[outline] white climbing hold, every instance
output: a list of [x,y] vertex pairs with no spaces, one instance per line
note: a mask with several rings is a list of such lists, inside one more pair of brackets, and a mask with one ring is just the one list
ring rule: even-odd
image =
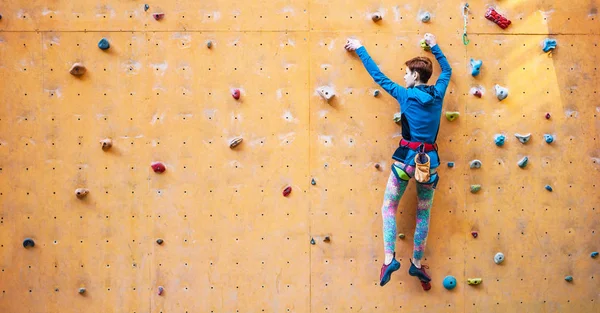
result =
[[527,143],[530,139],[531,137],[531,133],[526,134],[524,135],[517,133],[515,133],[515,137],[523,144]]
[[420,14],[420,18],[421,22],[426,23],[428,23],[431,19],[431,14],[428,12],[424,12]]
[[394,122],[400,124],[398,123],[402,123],[401,122],[402,113],[401,112],[398,112],[394,114],[393,118]]
[[500,101],[504,100],[508,95],[508,89],[497,84],[494,87],[495,92],[497,97]]
[[317,89],[318,94],[326,100],[328,101],[333,97],[335,96],[335,92],[334,92],[333,88],[332,88],[328,86],[322,86],[318,88]]
[[499,252],[494,256],[494,262],[497,264],[499,264],[503,262],[504,261],[504,257],[503,253]]
[[470,167],[471,169],[476,168],[481,168],[482,164],[480,160],[474,160],[470,162]]

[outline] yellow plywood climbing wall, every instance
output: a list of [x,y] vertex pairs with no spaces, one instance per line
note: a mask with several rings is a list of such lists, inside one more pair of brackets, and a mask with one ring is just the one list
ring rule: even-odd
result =
[[[599,1],[473,1],[467,19],[470,44],[462,45],[464,3],[413,1],[197,1],[153,2],[129,1],[6,1],[0,4],[0,102],[0,312],[161,312],[599,312],[600,262],[589,254],[600,249],[599,134],[600,38]],[[383,254],[380,209],[394,151],[402,130],[391,120],[399,105],[390,95],[371,96],[377,87],[355,55],[342,49],[348,36],[359,38],[386,75],[401,83],[406,59],[419,55],[432,56],[420,49],[419,42],[425,32],[434,33],[454,70],[443,111],[460,111],[460,117],[451,123],[443,117],[438,140],[442,162],[424,263],[430,266],[433,288],[425,293],[417,280],[406,273],[412,251],[416,201],[414,182],[408,188],[398,210],[398,230],[407,237],[397,242],[397,255],[403,266],[385,287],[378,286]],[[483,16],[490,5],[513,22],[504,30]],[[328,104],[315,91],[323,84],[333,87],[337,94]],[[493,93],[495,83],[510,89],[508,98],[500,102]],[[541,43],[548,37],[559,43],[553,54],[543,53]],[[81,62],[88,70],[81,78],[68,74],[74,62]],[[483,60],[481,74],[474,79],[469,64],[471,58]],[[441,286],[446,275],[456,276],[458,286],[450,292]],[[533,134],[530,142],[522,145],[513,134]],[[504,134],[507,142],[500,148],[493,143],[495,134]],[[162,175],[151,170],[155,161],[167,166]],[[96,47],[102,37],[109,41],[110,49],[103,51]],[[75,194],[76,188],[87,188],[90,194],[80,200]],[[112,148],[104,151],[98,141],[112,138]],[[507,259],[497,266],[492,258],[501,251]],[[467,278],[483,278],[482,285],[468,286]],[[431,22],[421,23],[419,13],[431,12]],[[471,96],[471,87],[481,87],[483,98]],[[241,136],[244,142],[230,150],[230,140]],[[483,162],[480,169],[468,168],[474,158]],[[468,191],[473,183],[483,186],[479,194]],[[516,166],[525,155],[530,159],[526,168]],[[370,16],[377,11],[384,18],[375,24]],[[556,141],[547,145],[543,134],[552,134]],[[281,192],[289,185],[293,191],[285,198]],[[162,20],[154,20],[153,13],[164,13]],[[36,246],[22,246],[29,237]],[[239,101],[230,95],[239,88]],[[440,71],[435,65],[433,80]]]

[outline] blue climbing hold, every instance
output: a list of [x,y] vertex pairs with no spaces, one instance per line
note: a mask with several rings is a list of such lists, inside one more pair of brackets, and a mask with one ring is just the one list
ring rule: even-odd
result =
[[149,6],[150,5],[146,4],[144,6],[144,11],[148,11],[149,10]]
[[526,155],[525,157],[521,159],[518,163],[518,166],[522,168],[523,168],[527,165],[528,159],[528,158]]
[[495,136],[495,144],[498,146],[503,146],[505,142],[506,137],[504,136],[506,135],[498,134],[496,135]]
[[565,279],[567,282],[572,282],[573,281],[573,277],[571,276],[566,276]]
[[543,49],[544,52],[548,52],[551,50],[555,49],[557,44],[556,40],[548,38],[544,40],[544,44]]
[[110,45],[107,39],[106,38],[102,38],[98,43],[98,47],[103,50],[105,50],[109,49]]
[[590,256],[593,258],[594,258],[598,257],[599,253],[600,252],[592,252]]
[[447,290],[451,290],[455,288],[457,284],[457,282],[456,278],[450,275],[448,276],[446,276],[443,281],[443,285]]
[[454,167],[454,162],[448,162],[447,166],[451,168]]
[[549,144],[553,142],[554,140],[553,136],[549,134],[545,134],[544,137],[544,138],[546,142],[547,143]]
[[545,188],[545,189],[549,191],[553,191],[552,187],[550,185],[546,185]]
[[472,70],[472,76],[478,76],[480,73],[480,69],[482,65],[482,61],[480,60],[471,59],[470,62]]

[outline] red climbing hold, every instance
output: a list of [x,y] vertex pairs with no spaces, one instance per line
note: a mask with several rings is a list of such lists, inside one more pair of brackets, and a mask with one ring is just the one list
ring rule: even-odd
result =
[[546,113],[545,117],[546,119],[550,119],[551,116],[550,113]]
[[486,19],[487,19],[495,23],[503,29],[506,29],[511,23],[511,21],[497,12],[494,8],[490,7],[485,14]]
[[158,289],[158,295],[162,295],[164,291],[164,287],[163,286],[159,286]]
[[232,93],[233,98],[237,100],[240,98],[240,91],[239,89],[235,89]]
[[154,19],[158,21],[159,20],[160,20],[164,17],[164,13],[153,13],[153,15]]
[[376,163],[378,164],[375,164],[375,168],[378,169],[380,169],[380,164]]
[[472,231],[471,233],[473,237],[473,238],[477,238],[478,236],[478,232],[476,231]]
[[159,173],[163,173],[166,169],[166,168],[163,164],[159,162],[155,162],[154,164],[153,162],[151,166],[154,171],[154,172]]
[[292,189],[289,185],[288,187],[285,188],[283,192],[283,195],[286,197],[291,193]]
[[473,95],[479,98],[483,97],[482,96],[482,94],[480,90],[475,90],[473,93]]

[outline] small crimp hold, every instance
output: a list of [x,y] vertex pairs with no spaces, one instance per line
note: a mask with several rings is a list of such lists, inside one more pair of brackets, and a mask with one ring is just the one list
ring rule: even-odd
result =
[[317,244],[316,243],[314,239],[315,238],[311,238],[310,244],[313,245]]
[[531,133],[525,134],[523,134],[515,133],[515,137],[523,144],[527,143],[529,141],[531,137]]
[[426,43],[425,39],[421,39],[420,41],[420,45],[423,50],[426,51],[430,51],[431,49],[431,47]]
[[546,53],[556,48],[557,44],[556,40],[548,38],[544,40],[543,45],[543,51]]
[[373,95],[374,97],[378,97],[380,95],[380,91],[378,90],[374,90]]
[[495,144],[498,146],[503,146],[505,142],[506,136],[502,134],[498,134],[494,136]]
[[470,61],[471,71],[471,75],[474,77],[479,75],[482,64],[482,60],[478,60],[471,58]]
[[236,147],[240,144],[242,143],[243,139],[244,138],[238,137],[236,138],[235,138],[230,141],[230,145],[229,145],[231,149],[235,148]]
[[323,240],[325,242],[330,242],[331,240],[329,236],[325,236]]
[[399,126],[401,123],[402,113],[400,112],[398,112],[394,114],[393,118],[394,122],[398,124]]
[[497,12],[494,8],[490,7],[489,7],[485,14],[485,18],[495,23],[503,29],[506,29],[511,23],[511,21]]
[[105,138],[107,139],[100,140],[101,145],[102,149],[102,150],[106,151],[110,149],[112,146],[112,140],[109,138]]
[[508,95],[508,89],[497,84],[494,87],[495,92],[497,97],[500,101],[504,100]]
[[471,231],[471,236],[472,234],[473,238],[477,238],[478,236],[478,232],[476,231]]
[[164,288],[163,286],[159,286],[158,288],[158,292],[157,292],[159,296],[163,294],[164,292]]
[[481,88],[479,87],[473,87],[470,89],[470,93],[474,95],[475,97],[480,98],[482,97],[483,93]]
[[592,252],[590,256],[593,258],[594,258],[598,257],[600,253],[598,252]]
[[206,45],[207,45],[207,48],[210,49],[212,48],[212,41],[209,40]]
[[378,21],[382,20],[382,15],[380,13],[376,12],[377,13],[373,13],[371,18],[374,22],[378,22]]
[[460,113],[458,112],[446,112],[445,115],[448,121],[452,122],[453,121],[459,117]]
[[311,185],[316,185],[316,182],[314,178],[312,178],[311,183]]
[[457,281],[455,277],[450,275],[448,276],[446,276],[443,281],[443,285],[447,290],[451,290],[455,288],[457,284]]
[[421,22],[426,23],[430,22],[431,18],[431,14],[428,12],[423,12],[420,16],[420,18]]
[[335,96],[335,92],[334,92],[333,88],[332,88],[328,86],[322,86],[318,88],[317,89],[317,93],[327,101],[328,101]]
[[160,238],[156,240],[156,243],[160,245],[162,245],[164,243],[163,239]]
[[401,239],[404,239],[405,238],[405,234],[403,233],[401,233],[397,236]]
[[475,184],[477,185],[471,185],[470,188],[471,193],[476,193],[480,191],[481,189],[481,185]]
[[546,113],[545,117],[546,119],[550,119],[551,118],[551,114],[550,113]]
[[496,264],[500,264],[504,261],[504,257],[503,253],[499,252],[494,256],[494,261]]
[[379,165],[381,164],[377,163],[374,165],[375,168],[379,170],[381,166]]
[[24,248],[33,247],[35,246],[35,242],[30,238],[26,238],[23,242],[23,246]]
[[151,165],[151,167],[155,173],[163,173],[166,169],[165,165],[160,162],[153,162]]
[[448,162],[447,165],[448,167],[453,168],[455,164],[454,162]]
[[239,100],[241,93],[239,89],[234,89],[232,92],[232,97],[237,100]]
[[480,160],[474,160],[470,162],[470,167],[471,169],[476,168],[481,168],[482,164]]
[[158,20],[162,20],[163,19],[165,14],[163,13],[153,13],[153,15],[154,19],[158,21]]
[[74,63],[70,69],[69,71],[70,73],[71,74],[75,76],[81,76],[86,73],[86,68],[83,64],[79,63]]
[[144,6],[144,11],[148,11],[150,7],[148,6],[150,5],[146,4]]
[[283,196],[287,197],[291,192],[292,190],[293,189],[289,186],[285,188],[283,192]]
[[86,197],[88,195],[89,191],[88,189],[82,188],[77,188],[75,192],[77,198],[82,199]]
[[518,166],[521,168],[527,167],[526,166],[528,162],[528,157],[526,156],[524,157],[518,162]]
[[566,276],[565,279],[567,282],[572,282],[573,281],[573,277],[571,276]]
[[482,283],[482,278],[468,278],[467,281],[469,285],[478,285]]
[[79,287],[79,291],[78,289],[79,294],[84,294],[86,292],[86,288],[82,288],[84,287],[80,288]]
[[552,135],[548,134],[544,134],[544,140],[547,141],[545,142],[549,144],[553,142],[554,141],[554,137]]
[[551,192],[553,191],[553,189],[550,185],[546,185],[545,188],[547,190]]
[[102,38],[98,43],[98,47],[102,50],[106,50],[110,48],[110,45],[107,39],[106,38]]

